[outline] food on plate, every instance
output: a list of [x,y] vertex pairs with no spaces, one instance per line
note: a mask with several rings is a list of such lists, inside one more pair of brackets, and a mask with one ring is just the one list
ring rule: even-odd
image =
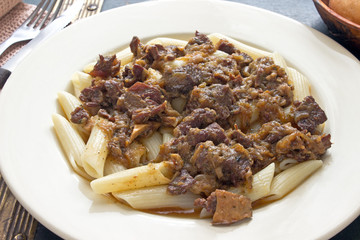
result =
[[280,54],[263,51],[217,33],[206,35],[198,32],[188,41],[166,38],[156,38],[144,45],[137,36],[133,38],[129,47],[115,55],[106,56],[100,55],[97,62],[87,65],[84,70],[73,75],[74,94],[62,91],[57,96],[67,118],[57,114],[53,115],[54,126],[66,154],[75,172],[91,181],[90,185],[95,193],[108,194],[136,209],[158,212],[196,212],[201,218],[211,217],[214,225],[230,224],[251,217],[254,203],[279,200],[295,188],[322,165],[321,158],[331,146],[330,134],[323,133],[324,123],[327,119],[325,112],[311,95],[309,82],[306,77],[296,70],[288,66]]
[[360,25],[360,1],[356,0],[330,0],[329,3],[329,7],[335,11],[337,13],[349,20],[355,23]]

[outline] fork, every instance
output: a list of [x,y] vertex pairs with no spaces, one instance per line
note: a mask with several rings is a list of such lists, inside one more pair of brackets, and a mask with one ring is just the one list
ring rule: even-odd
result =
[[[13,44],[19,42],[32,39],[39,34],[41,29],[56,18],[59,12],[63,2],[63,0],[42,0],[40,2],[32,13],[25,21],[13,34],[13,35],[1,44],[0,45],[0,55],[9,47]],[[46,15],[42,19],[42,17],[47,9]],[[56,6],[56,8],[53,14],[51,14]]]

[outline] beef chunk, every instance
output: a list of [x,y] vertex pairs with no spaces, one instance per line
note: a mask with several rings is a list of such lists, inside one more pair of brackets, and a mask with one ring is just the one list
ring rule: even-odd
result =
[[209,38],[204,34],[202,34],[197,31],[196,30],[195,37],[191,38],[188,43],[185,47],[185,52],[188,53],[199,51],[204,52],[210,54],[214,52],[215,52],[215,47]]
[[202,128],[216,121],[216,113],[215,111],[208,108],[199,108],[194,110],[193,110],[190,115],[186,116],[179,125],[175,128],[174,133],[175,136],[177,137],[181,135],[186,135],[192,127],[193,128]]
[[206,199],[204,198],[199,198],[194,201],[194,206],[196,207],[200,207],[205,208],[207,212],[214,214],[216,210],[217,200],[215,192],[216,191],[212,192],[210,196],[209,195]]
[[231,131],[227,132],[228,136],[230,139],[235,141],[235,142],[240,144],[246,148],[252,147],[253,146],[253,142],[252,139],[242,132],[242,131],[238,129],[236,130],[229,130]]
[[123,85],[121,82],[111,79],[106,80],[95,80],[90,87],[83,89],[79,97],[82,102],[84,102],[83,106],[92,116],[97,114],[100,109],[109,109],[108,113],[113,111],[112,107],[115,106],[118,99],[124,91],[123,89]]
[[331,145],[330,139],[330,135],[311,135],[310,133],[302,132],[297,129],[292,127],[290,123],[285,124],[281,124],[277,122],[273,121],[263,125],[258,132],[252,135],[252,137],[257,144],[258,145],[264,146],[277,157],[278,160],[281,160],[285,158],[291,158],[295,159],[300,162],[308,160],[319,159],[326,151]]
[[304,98],[304,100],[300,103],[296,103],[296,108],[294,114],[294,120],[298,127],[302,130],[306,130],[312,133],[313,133],[318,125],[324,123],[327,119],[325,112],[323,111],[312,96],[308,96]]
[[116,55],[114,55],[111,57],[105,57],[101,55],[99,55],[99,59],[94,68],[90,73],[91,76],[95,77],[99,77],[103,78],[112,77],[116,76],[120,69],[120,65],[121,65],[120,61],[117,60]]
[[140,82],[136,82],[133,86],[129,88],[127,92],[124,94],[123,99],[120,103],[124,105],[126,109],[131,112],[133,121],[136,123],[143,123],[147,121],[151,118],[157,115],[165,110],[166,106],[165,98],[157,87],[151,86]]
[[232,109],[232,106],[235,101],[232,91],[228,85],[214,84],[208,87],[195,87],[191,93],[189,101],[187,105],[188,112],[198,108],[208,108],[213,109],[216,111],[218,119],[223,120],[229,117]]
[[252,218],[252,211],[251,200],[245,196],[236,194],[222,190],[218,189],[210,195],[207,199],[196,199],[193,205],[203,207],[210,213],[214,213],[212,225],[221,225],[230,224],[242,220],[246,218]]
[[280,124],[280,123],[276,121],[272,121],[270,122],[262,125],[262,126],[256,134],[255,138],[258,139],[262,140],[268,143],[273,144],[277,142],[284,137],[292,133],[297,131],[297,129],[293,127],[292,127],[290,123],[284,124]]
[[83,108],[81,107],[77,107],[71,114],[71,122],[78,124],[83,124],[87,122],[90,117],[88,112]]
[[193,177],[184,169],[182,169],[179,175],[173,180],[169,183],[167,190],[170,194],[177,195],[186,193],[190,187],[194,184],[195,181]]
[[191,186],[190,191],[196,194],[208,196],[214,191],[221,186],[220,185],[217,181],[216,178],[216,176],[212,175],[203,174],[199,174],[194,177],[195,183]]
[[296,132],[286,136],[276,143],[276,152],[278,155],[278,159],[291,158],[295,159],[300,162],[308,160],[319,159],[326,151],[331,145],[330,139],[330,135],[314,135],[306,134],[297,130]]
[[215,175],[219,181],[225,184],[232,185],[236,186],[240,184],[251,184],[252,175],[250,167],[251,165],[251,160],[249,159],[249,155],[247,151],[239,145],[235,147],[230,147],[222,143],[216,146],[210,141],[198,144],[192,157],[189,162],[196,167],[199,173],[211,175]]
[[130,43],[130,49],[134,56],[136,58],[142,55],[143,50],[143,46],[140,41],[140,39],[136,36],[135,35],[132,39],[132,41]]
[[199,85],[202,80],[202,73],[200,69],[193,64],[187,64],[187,65],[173,69],[171,68],[166,69],[163,75],[164,85],[165,90],[170,94],[175,97],[182,95],[186,95],[192,90],[194,86]]
[[233,44],[228,41],[224,39],[220,39],[216,45],[216,47],[217,49],[226,53],[230,55],[236,52],[237,50]]
[[216,144],[223,143],[229,144],[229,140],[226,135],[223,128],[217,123],[215,122],[203,129],[195,128],[191,128],[186,136],[186,141],[192,146],[196,146],[198,143],[207,141],[211,141]]
[[281,97],[281,102],[279,99],[280,106],[285,107],[291,104],[293,96],[292,87],[288,83],[288,78],[284,69],[274,63],[272,59],[268,57],[262,57],[264,58],[259,58],[249,64],[249,72],[250,76],[245,80],[251,85],[247,87],[253,87],[259,89],[263,91],[269,91],[272,96],[277,96]]

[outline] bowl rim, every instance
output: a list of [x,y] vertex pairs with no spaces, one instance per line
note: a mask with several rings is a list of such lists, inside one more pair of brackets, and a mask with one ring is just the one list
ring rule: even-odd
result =
[[356,22],[351,21],[348,19],[339,14],[332,9],[322,0],[313,0],[313,2],[322,8],[327,12],[338,19],[339,20],[344,23],[350,27],[352,27],[358,30],[360,30],[360,24],[354,23]]

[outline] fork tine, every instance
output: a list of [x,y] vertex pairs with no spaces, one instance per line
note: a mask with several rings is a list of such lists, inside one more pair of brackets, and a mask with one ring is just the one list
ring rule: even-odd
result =
[[38,27],[39,29],[43,28],[43,27],[46,23],[46,22],[51,14],[55,6],[57,1],[55,0],[53,0],[51,5],[47,12],[46,16],[44,17]]
[[38,15],[35,21],[34,21],[28,26],[34,27],[38,24],[45,12],[48,7],[49,4],[51,0],[46,0],[45,4],[42,8],[41,12]]
[[35,19],[39,11],[42,7],[44,3],[47,0],[42,0],[37,6],[31,14],[25,21],[21,26],[23,26],[27,25]]
[[63,0],[60,0],[56,9],[50,20],[51,21],[53,21],[58,15],[60,11],[61,7],[63,3]]

